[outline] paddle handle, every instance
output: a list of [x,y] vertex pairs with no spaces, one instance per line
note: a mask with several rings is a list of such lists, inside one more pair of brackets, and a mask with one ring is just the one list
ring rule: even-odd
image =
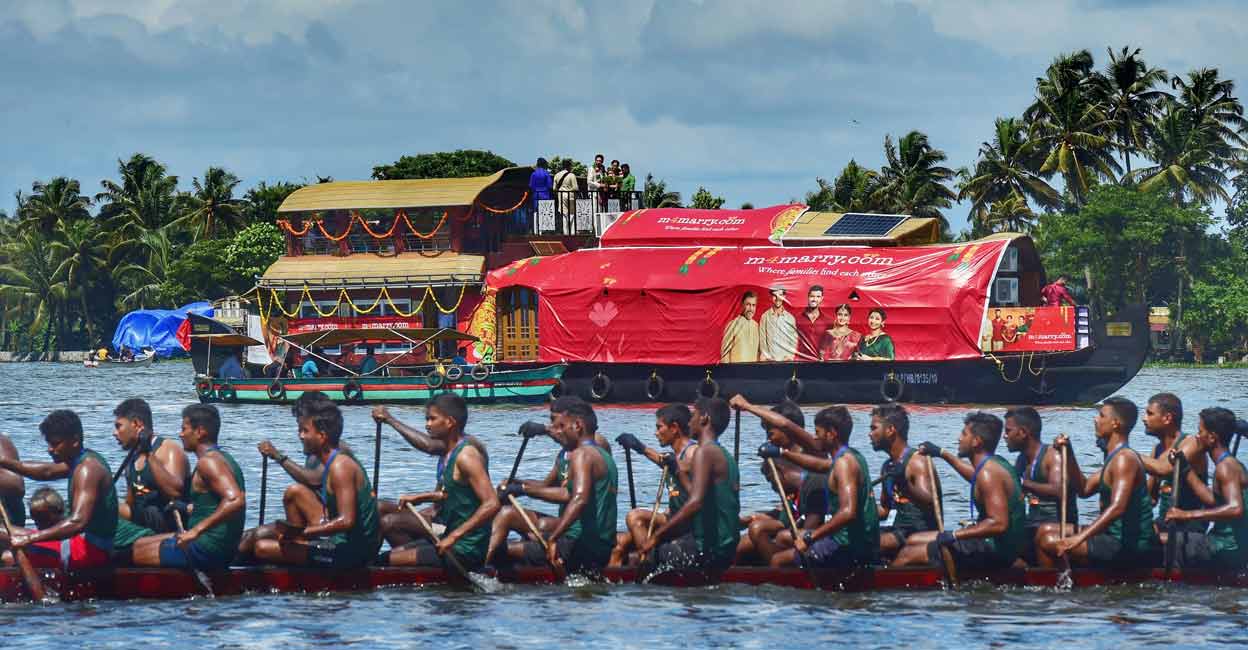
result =
[[[409,503],[405,505],[415,517],[422,528],[432,541],[436,544],[440,543],[440,538],[434,531],[432,526],[413,504]],[[454,569],[464,577],[468,577],[468,572],[455,554],[453,550],[448,550],[446,554],[447,559]]]
[[630,506],[633,510],[637,508],[637,503],[634,478],[633,470],[633,466],[630,449],[626,447],[625,450],[626,466],[628,482],[630,502]]
[[[544,551],[549,552],[549,544],[527,512],[520,504],[514,495],[509,494],[508,497],[509,502],[520,515],[532,535],[541,545]],[[566,579],[566,572],[563,567],[559,566],[554,563],[550,563],[550,567],[558,580],[562,580]]]
[[[930,485],[933,492],[933,512],[936,522],[938,532],[944,532],[943,509],[938,495],[937,482],[934,460],[930,456],[927,460],[927,471]],[[956,566],[952,554],[949,549],[942,546],[940,549],[943,562],[951,584],[957,585]]]
[[735,410],[734,431],[734,459],[740,459],[741,424],[741,410]]
[[379,495],[379,483],[382,436],[382,422],[377,420],[376,424],[374,454],[373,491],[374,496]]
[[129,450],[122,463],[114,474],[112,480],[113,484],[120,478],[127,468],[134,460],[138,453],[141,443],[137,443]]
[[262,455],[262,460],[259,503],[259,510],[258,517],[260,526],[264,526],[267,498],[267,491],[268,469],[269,460],[268,456]]
[[1069,490],[1067,469],[1068,455],[1068,446],[1063,446],[1060,451],[1060,462],[1059,473],[1061,490],[1059,507],[1060,513],[1059,539],[1064,539],[1066,535],[1066,528],[1068,512]]
[[781,476],[773,458],[767,458],[767,463],[770,471],[777,491],[781,498],[781,506],[784,512],[795,540],[800,536],[799,530],[785,492]]
[[[663,467],[660,481],[648,523],[646,539],[652,538],[659,507],[662,497],[666,487],[669,469],[666,463]],[[639,557],[639,562],[644,562],[648,554],[643,554]]]
[[513,463],[507,482],[509,483],[515,480],[516,475],[530,438],[526,436],[523,437],[521,445]]
[[[13,548],[12,554],[20,570],[22,576],[31,594],[33,600],[40,603],[46,599],[46,592],[38,573],[33,566],[24,549]],[[12,539],[12,524],[3,503],[0,503],[0,512],[5,530],[10,540]]]

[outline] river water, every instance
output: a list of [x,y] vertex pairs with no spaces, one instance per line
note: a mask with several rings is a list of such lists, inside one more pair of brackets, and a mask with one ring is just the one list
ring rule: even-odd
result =
[[[1125,644],[1204,645],[1247,641],[1248,591],[1172,585],[1086,589],[1068,593],[1040,590],[970,587],[951,592],[894,592],[843,594],[737,586],[689,589],[626,585],[592,585],[578,588],[518,586],[488,596],[448,587],[403,589],[344,595],[253,595],[207,600],[74,603],[51,606],[0,604],[0,622],[5,648],[209,647],[240,648],[432,645],[439,648],[618,647],[675,648],[715,646],[750,647],[808,646],[812,642],[838,642],[847,647],[976,647],[1013,644],[1115,647]],[[24,458],[42,460],[47,455],[36,425],[51,408],[74,408],[83,418],[88,445],[104,454],[115,467],[124,457],[111,435],[111,409],[122,399],[138,395],[152,403],[157,433],[177,437],[180,409],[194,399],[189,364],[175,362],[144,369],[87,369],[67,364],[0,364],[0,431],[12,437]],[[1248,370],[1145,370],[1121,391],[1142,406],[1149,395],[1168,389],[1184,398],[1188,431],[1195,430],[1195,413],[1210,405],[1248,414]],[[300,449],[288,408],[252,405],[223,407],[222,447],[236,455],[247,476],[250,526],[256,524],[260,468],[255,442],[266,437],[290,454]],[[506,474],[520,442],[514,431],[523,420],[547,417],[542,406],[473,408],[468,429],[489,444],[495,481]],[[409,448],[396,433],[386,430],[379,492],[388,498],[400,491],[420,491],[433,485],[434,460]],[[1082,467],[1096,467],[1100,461],[1091,433],[1091,407],[1042,408],[1046,441],[1061,431],[1071,435]],[[742,504],[749,510],[771,508],[774,500],[751,452],[764,438],[756,419],[747,415],[742,425]],[[926,406],[913,408],[910,441],[954,445],[967,406]],[[600,428],[609,438],[628,431],[652,442],[653,407],[600,408]],[[371,473],[373,425],[366,406],[346,407],[346,438]],[[530,444],[520,470],[521,477],[540,478],[548,471],[557,450],[547,438]],[[966,484],[940,463],[949,521],[967,517]],[[869,407],[854,407],[853,443],[866,455],[875,473],[883,459],[866,441]],[[639,503],[651,502],[660,473],[645,461],[635,463]],[[279,518],[286,476],[272,471],[266,519]],[[391,409],[402,419],[421,425],[422,411],[412,406]],[[1151,449],[1151,441],[1137,426],[1133,446]],[[627,509],[627,486],[621,475],[621,521]],[[1097,507],[1091,499],[1080,508],[1086,522]]]

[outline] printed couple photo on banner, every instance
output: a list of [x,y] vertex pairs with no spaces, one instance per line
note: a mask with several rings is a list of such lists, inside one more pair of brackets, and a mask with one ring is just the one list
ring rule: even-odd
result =
[[1076,309],[1070,305],[1047,307],[993,307],[988,310],[981,328],[980,345],[983,352],[1009,352],[1060,351],[1076,349]]
[[893,340],[885,330],[887,314],[883,308],[876,307],[868,309],[865,327],[860,325],[861,331],[851,326],[854,310],[848,302],[839,303],[830,313],[823,309],[824,289],[821,285],[812,285],[807,289],[805,308],[795,313],[789,310],[786,289],[774,287],[769,290],[770,306],[757,318],[759,295],[755,290],[746,290],[741,295],[738,313],[725,327],[722,337],[720,363],[781,362],[801,361],[824,362],[863,360],[893,360],[896,356]]

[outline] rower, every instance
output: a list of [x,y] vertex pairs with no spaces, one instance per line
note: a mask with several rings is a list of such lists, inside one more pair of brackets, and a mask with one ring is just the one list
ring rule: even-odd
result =
[[[473,571],[484,564],[489,540],[489,524],[500,508],[498,496],[488,474],[488,457],[463,433],[468,417],[466,401],[460,395],[448,392],[436,395],[426,406],[426,427],[429,437],[447,451],[438,458],[436,490],[426,493],[403,495],[398,501],[401,508],[409,504],[434,503],[432,518],[440,538],[436,545],[426,532],[419,538],[396,547],[382,556],[383,561],[393,565],[446,567],[446,552],[452,551],[461,566]],[[412,513],[401,511],[389,516],[400,520],[417,519]],[[412,524],[401,523],[405,528]]]
[[[1105,399],[1093,420],[1098,447],[1105,453],[1103,468],[1085,478],[1072,452],[1068,454],[1067,477],[1073,487],[1083,499],[1099,492],[1101,512],[1095,520],[1071,536],[1061,537],[1056,523],[1041,526],[1037,545],[1037,560],[1042,567],[1054,567],[1062,556],[1068,556],[1073,563],[1103,567],[1129,567],[1155,564],[1157,545],[1153,524],[1152,504],[1148,494],[1146,476],[1140,455],[1129,447],[1129,434],[1138,419],[1138,407],[1128,399],[1116,396]],[[1058,436],[1052,444],[1059,449],[1070,444],[1066,436]]]
[[84,569],[108,566],[118,519],[118,501],[109,466],[102,456],[84,446],[82,423],[77,414],[70,410],[60,409],[51,412],[40,424],[40,431],[46,442],[52,463],[24,462],[8,456],[0,457],[1,468],[38,481],[51,481],[67,477],[71,515],[58,524],[42,530],[35,531],[14,525],[12,539],[6,539],[0,530],[0,547],[26,548],[32,564],[37,567],[49,568]]
[[[1181,432],[1183,408],[1180,398],[1171,393],[1164,392],[1153,395],[1149,400],[1141,420],[1147,434],[1158,439],[1151,456],[1140,455],[1148,476],[1148,491],[1157,507],[1154,523],[1160,542],[1165,545],[1168,534],[1159,526],[1172,504],[1173,465],[1170,461],[1169,450],[1180,449],[1185,458],[1184,471],[1194,471],[1201,483],[1208,484],[1208,462],[1194,437]],[[1188,510],[1201,509],[1203,505],[1193,490],[1180,490],[1179,507]],[[1184,519],[1175,529],[1184,532],[1205,532],[1208,522]]]
[[941,457],[971,484],[971,525],[952,531],[930,531],[911,535],[894,562],[894,566],[921,565],[941,566],[943,549],[947,549],[954,559],[955,566],[972,570],[989,570],[1007,568],[1014,564],[1024,549],[1026,530],[1022,487],[1013,467],[1005,459],[995,454],[1004,427],[1001,419],[989,413],[974,412],[967,415],[959,438],[957,456],[930,442],[921,443],[919,452],[931,457]]
[[[795,565],[811,568],[844,568],[864,566],[878,562],[880,533],[877,507],[872,492],[868,465],[864,457],[847,444],[853,427],[852,416],[844,406],[834,406],[821,409],[815,416],[815,435],[822,444],[822,448],[833,450],[830,457],[786,450],[767,442],[759,448],[759,455],[765,459],[784,458],[805,469],[826,477],[828,520],[812,530],[808,527],[789,549],[779,551],[770,558],[771,567]],[[773,414],[772,423],[782,424]]]
[[663,453],[647,447],[631,434],[622,434],[615,440],[625,449],[638,452],[657,465],[668,468],[668,484],[659,488],[668,490],[668,513],[652,512],[651,508],[642,507],[631,510],[625,520],[627,531],[618,534],[615,548],[613,549],[609,566],[616,567],[627,564],[630,550],[639,547],[654,529],[666,521],[688,498],[687,488],[689,464],[693,449],[697,443],[691,439],[689,427],[691,412],[684,404],[671,403],[659,408],[656,413],[655,435],[660,445],[671,449],[671,453]]
[[213,570],[226,568],[236,554],[245,523],[246,511],[245,483],[242,470],[232,456],[219,448],[220,415],[216,407],[208,404],[193,404],[183,409],[180,436],[183,450],[196,454],[196,464],[189,482],[189,518],[181,514],[185,531],[153,535],[141,538],[134,543],[133,558],[135,564],[141,566]]
[[524,558],[528,564],[547,564],[560,567],[571,573],[596,573],[607,564],[616,541],[618,473],[611,453],[596,443],[597,417],[590,405],[579,397],[565,396],[553,401],[550,411],[550,429],[560,440],[575,441],[575,447],[568,451],[567,479],[569,495],[568,502],[560,504],[559,515],[553,530],[545,537],[545,545],[537,541],[523,541]]
[[[1028,530],[1024,557],[1030,565],[1035,563],[1035,548],[1041,526],[1048,523],[1057,523],[1061,518],[1059,501],[1062,490],[1061,479],[1061,451],[1043,443],[1041,437],[1042,421],[1038,412],[1032,407],[1017,407],[1007,411],[1005,418],[1005,437],[1008,450],[1018,453],[1014,465],[1015,472],[1019,475],[1026,497],[1027,511],[1026,526]],[[1078,501],[1073,490],[1067,491],[1066,523],[1070,525],[1067,533],[1072,535],[1078,523]]]
[[119,505],[119,520],[114,539],[114,555],[122,562],[128,562],[131,548],[138,539],[155,534],[173,532],[177,530],[172,509],[168,508],[169,504],[185,497],[187,478],[190,474],[189,462],[182,446],[155,434],[151,409],[145,400],[137,398],[123,400],[114,410],[114,437],[124,450],[136,453],[125,469],[127,491],[125,498]]
[[[23,478],[16,473],[0,468],[0,500],[14,525],[24,525],[26,518],[26,512],[23,501],[25,487]],[[0,458],[7,458],[15,461],[20,460],[20,454],[11,440],[7,435],[0,434]]]
[[688,500],[639,547],[639,552],[652,558],[655,565],[670,569],[692,568],[710,572],[721,572],[732,563],[739,538],[740,490],[739,470],[735,459],[719,442],[719,437],[728,427],[732,413],[727,402],[720,398],[701,397],[696,402],[691,414],[690,429],[698,443],[693,453]]
[[[1195,472],[1186,472],[1180,496],[1189,491],[1195,494],[1204,507],[1193,511],[1174,505],[1167,510],[1166,522],[1213,524],[1207,533],[1202,530],[1187,532],[1182,536],[1177,558],[1180,567],[1195,567],[1238,572],[1248,566],[1248,511],[1244,508],[1248,497],[1248,471],[1240,461],[1232,456],[1229,448],[1237,427],[1235,415],[1226,408],[1215,407],[1202,410],[1199,415],[1198,433],[1194,436],[1199,448],[1214,463],[1214,483],[1211,492]],[[1171,449],[1172,462],[1183,463],[1184,451]]]
[[35,490],[30,500],[29,506],[30,518],[35,524],[36,530],[43,530],[56,525],[65,519],[65,504],[61,495],[53,488],[44,486]]
[[881,557],[891,559],[904,547],[909,536],[920,532],[936,530],[935,503],[942,493],[939,478],[928,469],[932,460],[921,458],[914,462],[917,451],[908,445],[909,418],[906,409],[900,404],[891,403],[875,407],[871,413],[871,428],[869,434],[873,450],[887,452],[888,458],[881,467],[881,490],[878,505],[878,520],[883,521],[896,509],[892,526],[881,526],[879,544]]
[[[504,482],[499,485],[500,502],[506,501],[508,496],[525,496],[562,506],[568,502],[571,496],[568,470],[569,464],[568,455],[575,450],[578,443],[576,439],[565,439],[547,425],[539,422],[527,422],[521,428],[521,434],[531,438],[544,433],[561,446],[548,475],[541,481],[520,480],[510,483]],[[514,531],[524,540],[532,539],[532,533],[525,519],[526,514],[544,536],[554,530],[559,518],[526,508],[523,514],[511,504],[502,505],[498,515],[492,520],[490,542],[487,553],[487,561],[496,560],[496,552],[506,544],[507,558],[497,558],[505,561],[525,559],[526,552],[523,542],[507,544],[507,536]],[[595,443],[610,454],[610,447],[605,437],[595,431]],[[596,420],[591,424],[596,428]]]
[[[381,517],[381,529],[383,536],[393,549],[413,541],[426,538],[426,533],[416,518],[399,504],[389,500],[377,499],[378,507]],[[373,408],[372,417],[378,423],[387,424],[401,435],[411,446],[424,453],[444,459],[450,448],[446,441],[402,422],[394,416],[383,406],[378,405]],[[489,456],[485,444],[475,437],[461,432],[466,423],[459,419],[461,434],[470,446],[475,448],[487,469],[489,464]],[[425,508],[424,517],[430,518],[435,516],[435,508]],[[433,527],[439,535],[442,531],[441,524],[434,522]],[[426,407],[426,427],[429,428],[430,412]],[[466,405],[463,410],[463,417],[467,417]],[[437,480],[441,481],[440,472]]]
[[[786,455],[773,457],[785,491],[781,496],[781,507],[788,507],[804,531],[814,531],[823,525],[825,516],[829,511],[829,463],[821,463],[822,470],[812,470],[809,465],[798,465]],[[735,395],[729,402],[730,407],[759,417],[770,445],[799,454],[805,452],[827,461],[826,440],[805,430],[805,417],[797,403],[786,400],[769,409],[751,404],[742,395]],[[795,546],[788,519],[789,515],[778,508],[772,511],[755,513],[749,517],[746,536],[738,545],[735,562],[740,563],[752,553],[756,553],[764,565],[769,564],[778,553]],[[768,458],[764,458],[760,468],[768,485],[776,489]],[[795,503],[788,498],[789,493],[796,496]]]

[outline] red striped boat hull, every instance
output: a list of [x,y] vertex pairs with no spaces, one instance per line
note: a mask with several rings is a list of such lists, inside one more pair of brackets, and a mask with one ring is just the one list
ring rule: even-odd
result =
[[[301,568],[267,567],[243,567],[208,574],[216,596],[272,592],[297,593],[355,592],[385,588],[435,585],[459,582],[456,576],[440,569],[391,567],[336,571]],[[717,583],[848,591],[939,589],[944,585],[941,570],[924,568],[837,570],[815,571],[816,586],[806,570],[742,566],[730,568],[716,579],[696,572],[669,572],[652,578],[651,584],[678,587],[691,587]],[[58,593],[62,600],[178,599],[204,595],[204,590],[190,572],[172,569],[123,568],[77,573],[45,572],[45,585]],[[1248,572],[1172,571],[1145,568],[1128,570],[1075,569],[1072,574],[1073,587],[1175,582],[1190,585],[1248,587]],[[984,582],[1002,586],[1055,588],[1061,571],[1042,569],[1012,569],[987,573],[969,573],[959,576],[963,582]],[[0,569],[0,601],[11,602],[30,600],[18,569]],[[553,584],[555,576],[546,568],[528,568],[495,574],[500,582],[518,584]],[[612,582],[634,582],[638,576],[634,569],[608,569],[603,577]]]

